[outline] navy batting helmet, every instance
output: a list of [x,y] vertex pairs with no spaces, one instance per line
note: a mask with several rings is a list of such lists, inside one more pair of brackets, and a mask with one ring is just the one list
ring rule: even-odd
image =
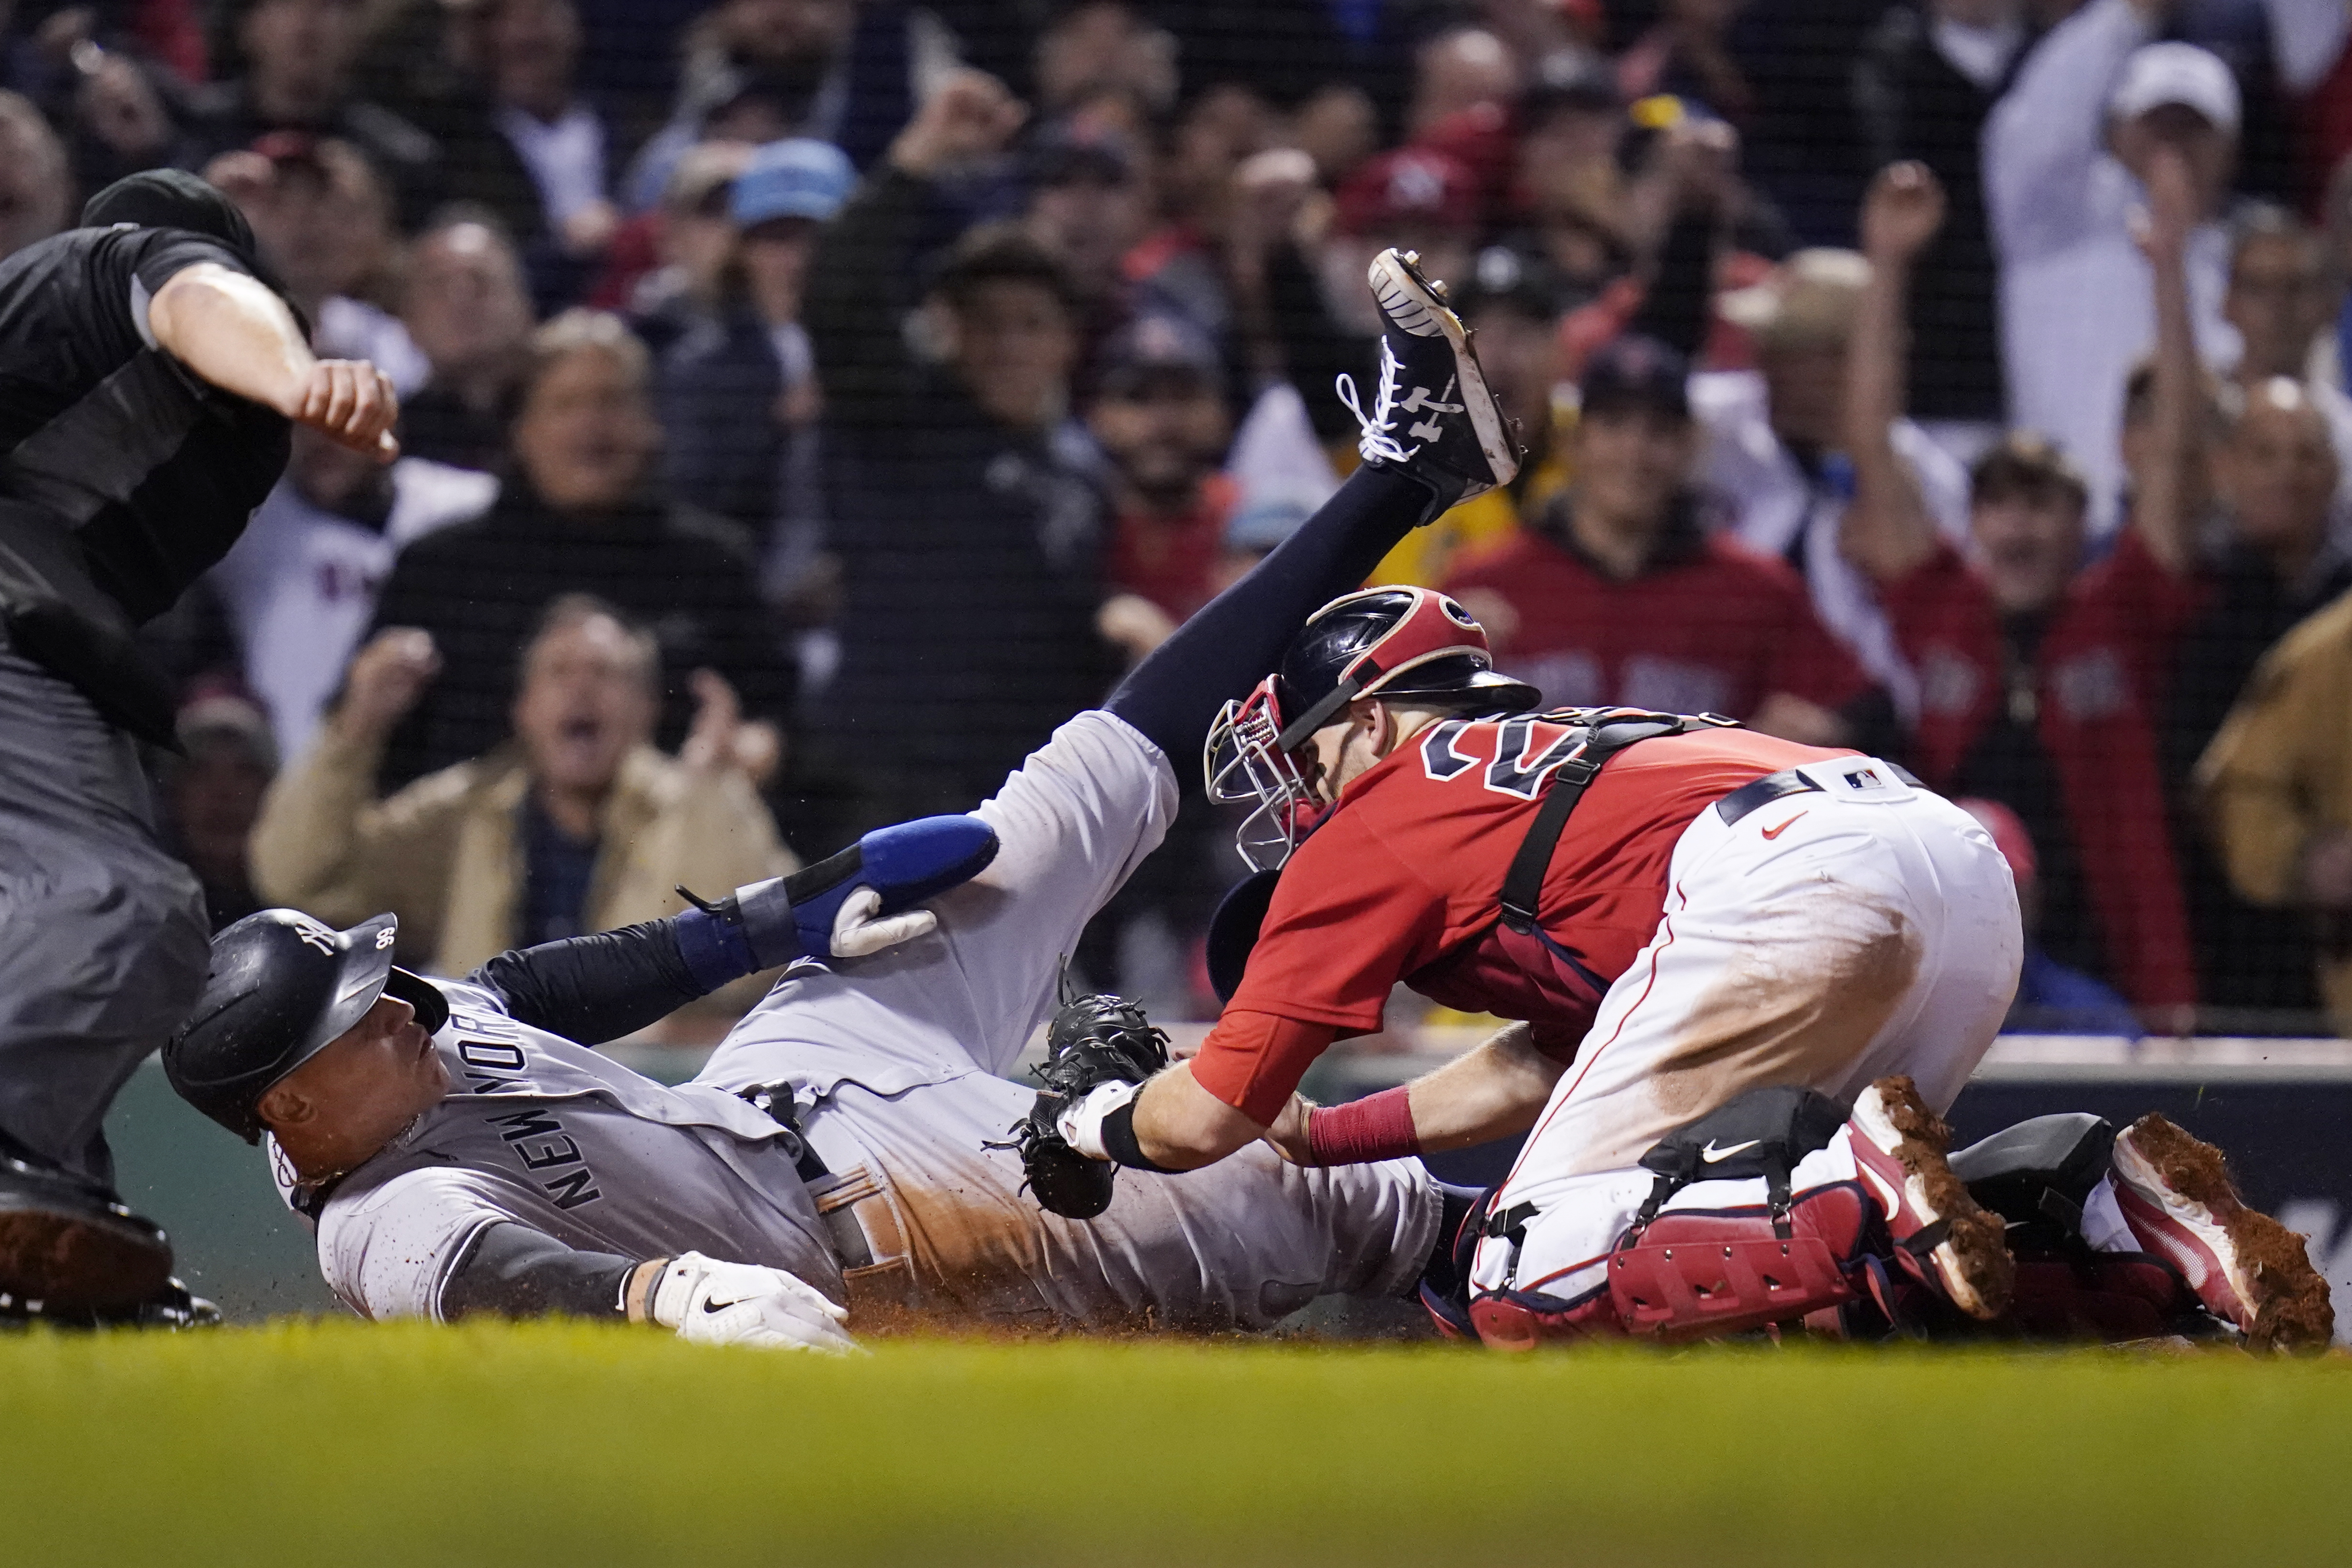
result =
[[1392,586],[1363,590],[1334,600],[1312,616],[1286,649],[1278,669],[1242,702],[1229,702],[1210,732],[1203,763],[1213,800],[1256,804],[1238,836],[1243,858],[1262,869],[1279,866],[1295,846],[1313,799],[1293,754],[1318,730],[1338,720],[1353,699],[1374,696],[1391,700],[1429,700],[1465,712],[1520,712],[1541,703],[1540,691],[1495,671],[1486,633],[1457,601],[1428,588]]
[[437,1031],[447,1019],[447,1002],[431,983],[392,964],[398,921],[387,912],[341,932],[292,909],[272,909],[242,919],[214,936],[205,984],[196,1008],[163,1049],[164,1068],[174,1089],[194,1107],[252,1143],[264,1130],[257,1106],[268,1089],[353,1026],[386,992],[412,1004],[427,1032]]

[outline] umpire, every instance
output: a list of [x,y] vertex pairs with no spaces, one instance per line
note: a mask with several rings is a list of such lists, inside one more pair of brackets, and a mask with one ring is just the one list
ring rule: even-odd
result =
[[208,929],[196,881],[159,847],[136,742],[173,745],[173,694],[132,638],[231,546],[285,467],[294,421],[389,461],[396,398],[372,364],[315,359],[303,321],[261,261],[244,216],[215,189],[179,171],[151,171],[118,182],[89,200],[78,227],[0,261],[0,1310],[131,1317],[169,1290],[171,1251],[162,1232],[116,1202],[102,1119],[138,1061],[184,1019],[205,980]]

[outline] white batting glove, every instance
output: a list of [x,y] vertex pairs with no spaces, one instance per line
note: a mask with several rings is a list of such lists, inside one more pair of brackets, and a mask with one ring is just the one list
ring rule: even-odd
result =
[[655,1322],[675,1330],[681,1339],[698,1343],[813,1351],[831,1354],[864,1353],[854,1339],[841,1327],[848,1313],[805,1282],[783,1270],[711,1258],[690,1251],[669,1259],[649,1295],[646,1313]]
[[850,894],[837,910],[831,931],[831,954],[840,958],[863,958],[930,933],[938,926],[937,915],[929,910],[914,909],[886,918],[875,919],[882,902],[880,891],[868,887]]

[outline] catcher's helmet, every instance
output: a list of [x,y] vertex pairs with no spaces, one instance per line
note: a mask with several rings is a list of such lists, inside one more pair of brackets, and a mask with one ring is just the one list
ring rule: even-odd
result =
[[419,1022],[431,1033],[447,1021],[447,1003],[436,986],[392,963],[397,918],[387,912],[341,932],[293,910],[273,908],[240,920],[213,937],[205,984],[196,1008],[163,1047],[163,1059],[171,1085],[191,1105],[252,1143],[264,1130],[256,1107],[269,1088],[354,1026],[386,991],[415,1006]]
[[1534,688],[1495,672],[1486,633],[1457,601],[1427,588],[1392,586],[1363,590],[1336,599],[1318,611],[1291,642],[1278,668],[1244,701],[1228,703],[1210,732],[1203,763],[1209,794],[1214,801],[1256,803],[1238,835],[1243,858],[1262,870],[1280,866],[1295,846],[1313,801],[1293,755],[1318,730],[1338,719],[1354,698],[1436,699],[1468,712],[1519,712],[1540,704],[1542,695]]

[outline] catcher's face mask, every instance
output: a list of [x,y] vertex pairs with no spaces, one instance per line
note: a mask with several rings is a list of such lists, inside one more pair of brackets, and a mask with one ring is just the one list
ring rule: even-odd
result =
[[1208,797],[1221,804],[1254,804],[1236,834],[1241,857],[1256,870],[1279,868],[1321,809],[1297,757],[1308,737],[1301,737],[1296,747],[1285,747],[1276,677],[1267,676],[1245,700],[1227,703],[1210,731],[1204,752],[1204,771]]
[[1368,634],[1327,656],[1310,652],[1304,662],[1319,666],[1320,680],[1303,674],[1297,653],[1240,703],[1227,703],[1210,733],[1203,761],[1208,793],[1215,802],[1255,804],[1236,837],[1241,855],[1255,869],[1279,868],[1328,804],[1312,787],[1320,775],[1310,754],[1314,734],[1346,719],[1349,703],[1359,697],[1493,694],[1498,705],[1531,706],[1537,692],[1491,673],[1491,654],[1484,630],[1457,602],[1431,589],[1388,587],[1346,595],[1319,610],[1301,637],[1311,645],[1318,625],[1347,626],[1349,615],[1376,616]]

